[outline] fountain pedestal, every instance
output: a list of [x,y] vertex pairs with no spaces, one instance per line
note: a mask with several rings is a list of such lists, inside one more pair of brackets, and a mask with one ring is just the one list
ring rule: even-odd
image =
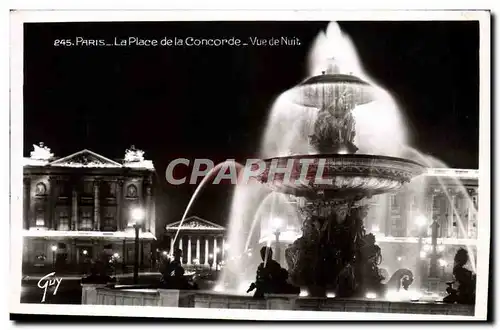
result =
[[364,296],[367,292],[382,293],[384,286],[380,283],[383,279],[379,272],[378,265],[381,261],[380,248],[375,243],[375,237],[371,234],[366,234],[363,224],[363,220],[367,213],[367,207],[358,205],[353,202],[328,203],[312,202],[313,206],[309,205],[302,208],[305,217],[302,229],[303,235],[292,244],[286,251],[291,282],[295,285],[307,288],[310,296],[319,297],[326,297],[327,292],[333,292],[338,297]]
[[[259,177],[259,181],[276,191],[296,196],[299,202],[298,208],[303,217],[302,234],[286,251],[286,258],[292,283],[297,286],[308,288],[312,296],[323,297],[332,290],[339,297],[363,296],[367,293],[381,294],[385,290],[378,267],[381,261],[380,248],[375,243],[375,236],[365,232],[363,221],[367,214],[367,206],[360,203],[364,198],[397,190],[423,171],[423,167],[417,163],[398,158],[381,156],[346,154],[331,154],[327,155],[309,155],[277,158],[266,160],[269,166]],[[297,160],[289,179],[275,174],[271,179],[269,173],[270,163],[287,164],[290,160]],[[407,276],[412,281],[414,275],[399,273],[398,276]],[[303,159],[311,160],[310,165],[304,165]],[[318,181],[318,172],[323,175]]]

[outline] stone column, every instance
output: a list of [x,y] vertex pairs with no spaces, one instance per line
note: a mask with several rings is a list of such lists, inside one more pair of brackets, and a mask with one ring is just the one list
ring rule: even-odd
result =
[[204,265],[208,266],[209,265],[208,261],[209,255],[209,244],[208,239],[209,238],[205,237],[205,256]]
[[72,208],[71,225],[71,229],[74,230],[78,231],[79,230],[78,225],[78,194],[76,188],[77,187],[73,187],[72,194]]
[[174,245],[174,237],[176,236],[170,236],[170,249],[169,254],[172,255],[173,255]]
[[126,269],[126,265],[128,261],[126,240],[124,238],[122,245],[122,270],[124,273]]
[[[178,237],[179,241],[179,249],[181,249],[182,251],[183,243],[182,238],[180,237]],[[181,263],[184,263],[182,262],[183,260],[183,256],[181,259]],[[184,250],[183,253],[184,255]]]
[[79,271],[80,270],[78,256],[78,252],[76,240],[77,239],[73,239],[72,242],[70,261],[73,265],[76,265],[76,267]]
[[116,197],[115,195],[117,207],[116,208],[116,213],[117,231],[123,231],[126,229],[126,225],[124,225],[124,221],[125,222],[122,218],[122,194],[123,180],[119,179],[116,183]]
[[438,261],[437,241],[439,225],[437,221],[433,221],[431,225],[430,226],[431,230],[432,248],[432,252],[430,260],[429,275],[429,277],[437,277]]
[[217,236],[215,236],[214,239],[214,246],[213,257],[214,255],[213,259],[214,267],[216,267],[217,263]]
[[96,181],[95,179],[93,189],[94,187],[94,221],[93,226],[95,231],[100,231],[101,229],[100,216],[100,200],[99,191],[100,183],[97,179]]
[[30,213],[30,209],[31,195],[30,193],[31,189],[31,182],[30,178],[25,177],[24,179],[23,177],[23,217],[24,223],[23,225],[24,229],[29,229],[31,225],[32,226],[30,222],[32,217]]
[[152,202],[151,204],[152,196],[152,191],[151,182],[150,180],[146,180],[145,185],[145,204],[146,212],[145,210],[146,215],[145,224],[144,228],[146,232],[150,232],[151,222],[151,216]]
[[190,265],[191,263],[191,236],[188,236],[188,240],[187,253],[187,264]]
[[477,228],[478,224],[476,222],[476,227],[474,227],[474,220],[478,221],[477,220],[477,215],[475,220],[474,218],[474,214],[477,213],[476,207],[474,204],[473,198],[477,198],[477,189],[471,189],[467,191],[469,195],[468,216],[467,233],[467,238],[477,238],[476,236],[474,228],[478,229]]
[[[467,238],[468,236],[468,221],[464,221],[469,217],[466,218],[467,214],[466,215],[467,207],[467,199],[468,197],[466,192],[465,194],[461,192],[460,195],[460,203],[459,207],[460,211],[459,216],[460,224],[458,235],[459,233],[458,238]],[[463,230],[460,229],[462,228]]]
[[450,211],[451,215],[450,220],[448,226],[449,233],[449,237],[456,238],[456,227],[459,225],[457,224],[454,228],[453,223],[455,222],[456,218],[456,211],[455,207],[456,195],[454,191],[450,191],[451,196],[450,205]]
[[222,255],[222,260],[224,260],[225,252],[225,239],[223,236],[222,241],[222,253],[221,251]]
[[197,259],[199,264],[201,264],[200,255],[200,239],[198,236],[196,239],[196,259]]
[[435,194],[433,190],[434,189],[431,189],[430,198],[430,204],[429,217],[429,221],[432,223],[434,219],[434,204]]
[[57,199],[56,192],[57,181],[56,177],[50,176],[49,179],[49,199],[48,204],[49,212],[49,222],[48,229],[57,230],[56,214],[56,197]]

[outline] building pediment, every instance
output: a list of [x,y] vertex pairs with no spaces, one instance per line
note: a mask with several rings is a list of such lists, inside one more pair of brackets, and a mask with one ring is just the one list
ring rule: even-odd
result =
[[103,167],[110,168],[120,168],[123,166],[117,162],[96,153],[86,149],[78,152],[54,161],[48,164],[51,166],[68,167],[94,167],[103,168]]
[[182,230],[204,230],[225,231],[225,227],[219,225],[209,221],[196,216],[192,216],[185,219],[181,227],[181,220],[167,225],[166,228],[168,230],[179,230],[179,228]]

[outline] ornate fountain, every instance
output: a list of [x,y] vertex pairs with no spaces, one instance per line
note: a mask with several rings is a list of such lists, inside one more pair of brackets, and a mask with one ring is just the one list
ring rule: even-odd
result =
[[[334,292],[337,297],[363,297],[368,293],[382,294],[386,287],[382,284],[383,278],[378,268],[381,261],[380,247],[375,244],[375,236],[365,231],[363,220],[367,214],[367,206],[361,202],[365,198],[397,190],[424,171],[424,167],[418,163],[404,159],[377,155],[356,154],[358,149],[355,144],[355,121],[352,111],[356,106],[375,100],[375,91],[373,87],[356,76],[341,73],[332,59],[323,74],[309,78],[287,92],[297,105],[318,110],[314,123],[310,123],[311,131],[309,138],[310,153],[305,155],[290,155],[266,160],[266,170],[257,179],[276,191],[294,196],[298,199],[299,210],[303,217],[302,234],[286,251],[286,259],[289,269],[290,279],[294,285],[307,288],[311,296],[325,296],[327,292]],[[284,175],[269,177],[269,170],[272,162],[285,167],[291,159],[294,165],[291,178],[286,180]],[[398,285],[408,286],[414,279],[409,270],[400,270],[393,276],[398,276]],[[316,180],[318,171],[322,171],[321,180]],[[304,158],[309,160],[308,167],[302,162]]]

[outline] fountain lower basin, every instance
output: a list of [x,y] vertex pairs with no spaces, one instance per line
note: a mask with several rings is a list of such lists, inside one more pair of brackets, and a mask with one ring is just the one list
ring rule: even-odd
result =
[[391,301],[372,299],[351,299],[327,298],[299,297],[295,295],[268,295],[263,299],[255,299],[251,296],[209,291],[180,290],[160,289],[118,289],[108,288],[102,285],[82,285],[82,304],[93,305],[179,307],[231,309],[289,310],[300,311],[362,312],[385,313],[432,314],[466,316],[474,316],[474,305],[447,304],[432,302],[419,302]]

